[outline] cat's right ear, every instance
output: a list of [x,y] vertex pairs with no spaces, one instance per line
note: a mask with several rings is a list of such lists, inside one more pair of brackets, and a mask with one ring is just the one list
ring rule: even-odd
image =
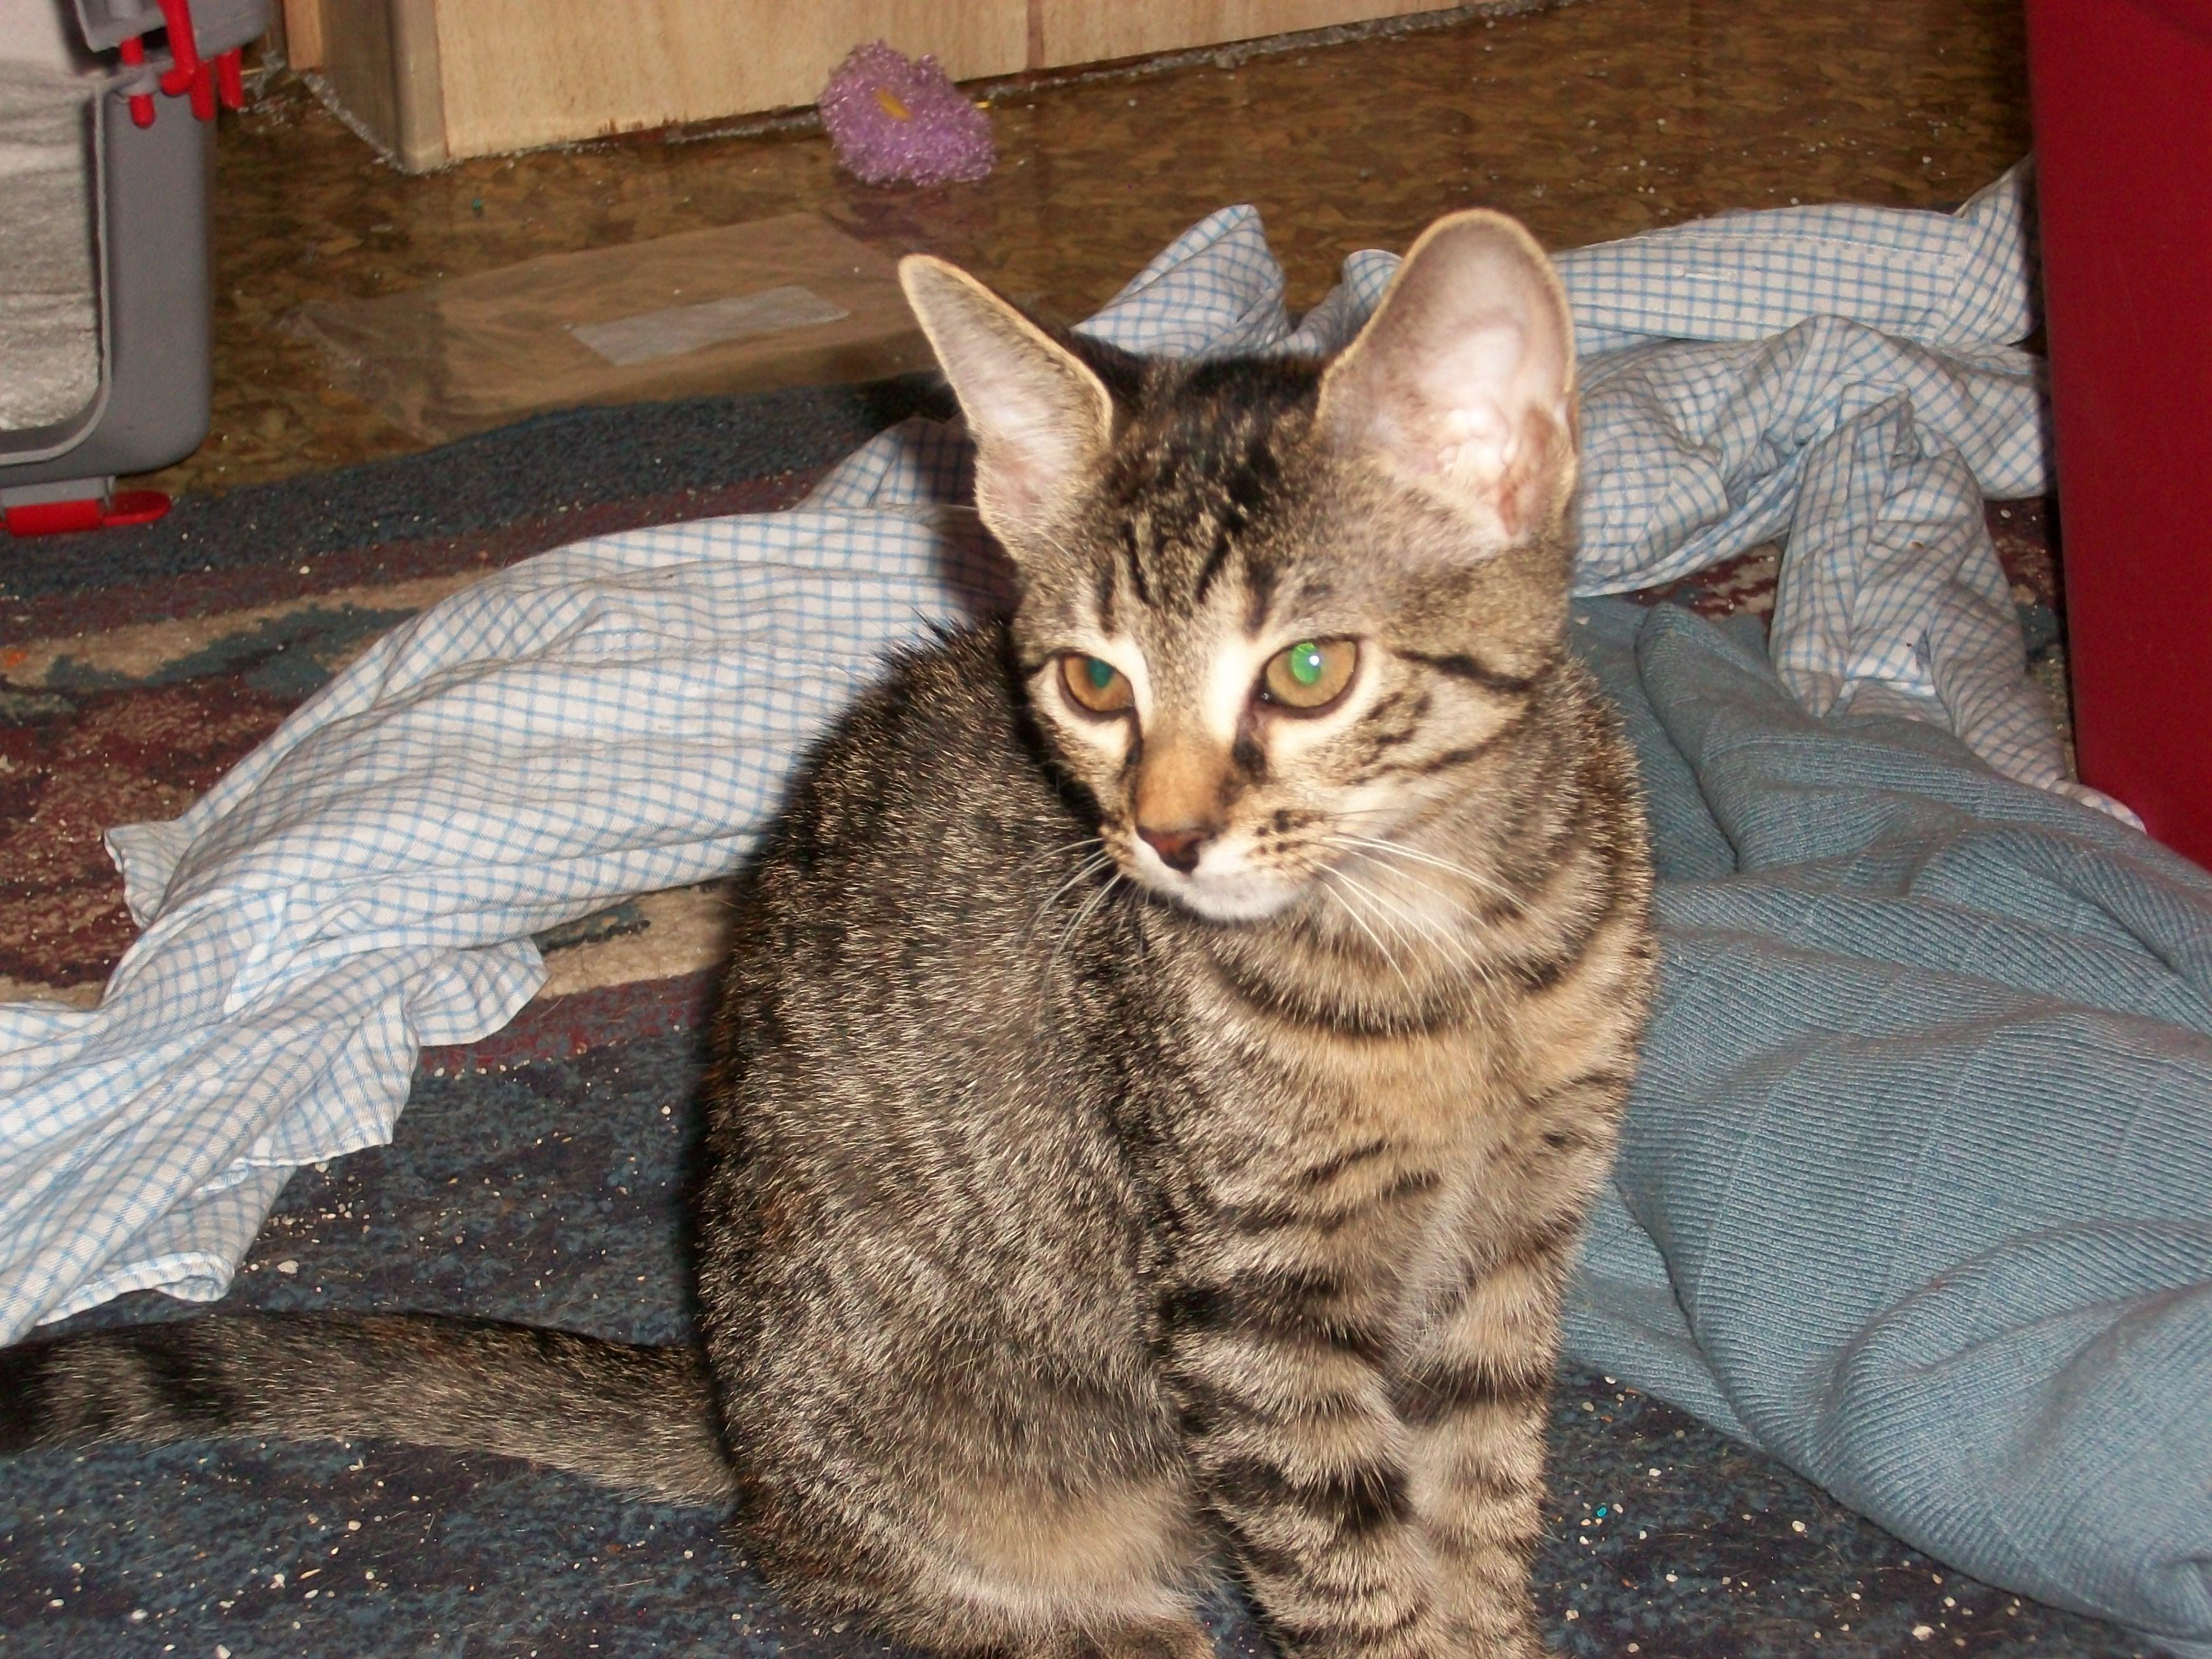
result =
[[1375,464],[1467,515],[1494,545],[1510,544],[1565,511],[1577,477],[1573,326],[1564,288],[1542,249],[1517,222],[1502,214],[1478,208],[1446,216],[1416,240],[1372,319],[1322,378],[1318,420],[1322,431],[1345,453]]
[[976,489],[981,516],[1002,541],[1018,544],[1026,530],[1050,535],[1049,528],[1110,441],[1114,409],[1109,392],[1090,368],[1006,301],[958,268],[931,256],[915,254],[902,259],[898,273],[907,297],[953,388],[977,445]]

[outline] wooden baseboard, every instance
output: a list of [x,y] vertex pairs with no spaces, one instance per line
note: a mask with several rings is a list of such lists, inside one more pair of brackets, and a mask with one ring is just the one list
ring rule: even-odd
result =
[[1178,51],[1440,9],[1437,0],[1169,0],[1129,4],[1098,3],[1098,0],[1028,0],[1034,16],[1035,53],[1029,68],[1043,69]]

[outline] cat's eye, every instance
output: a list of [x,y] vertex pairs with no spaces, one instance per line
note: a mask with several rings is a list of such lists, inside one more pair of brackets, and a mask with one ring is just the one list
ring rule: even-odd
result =
[[1262,674],[1259,694],[1263,702],[1299,713],[1314,713],[1334,702],[1350,683],[1358,662],[1358,647],[1353,640],[1302,641],[1271,658]]
[[1069,697],[1081,708],[1091,713],[1103,715],[1120,714],[1132,708],[1134,692],[1127,678],[1104,659],[1072,653],[1060,658],[1060,678]]

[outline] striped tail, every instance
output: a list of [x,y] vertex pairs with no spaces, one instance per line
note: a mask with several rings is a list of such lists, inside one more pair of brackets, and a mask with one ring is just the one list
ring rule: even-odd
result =
[[509,1455],[570,1472],[633,1493],[681,1502],[726,1504],[735,1492],[734,1476],[719,1433],[702,1353],[694,1347],[641,1347],[518,1325],[421,1316],[350,1316],[228,1314],[78,1335],[0,1350],[0,1454],[49,1447],[263,1436],[299,1440],[371,1438]]

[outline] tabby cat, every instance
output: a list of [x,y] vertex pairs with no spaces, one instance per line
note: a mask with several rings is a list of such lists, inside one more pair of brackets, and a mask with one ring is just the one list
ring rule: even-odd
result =
[[1632,760],[1565,641],[1576,459],[1571,318],[1551,266],[1512,221],[1466,211],[1429,229],[1357,342],[1337,359],[1152,362],[1045,331],[956,268],[915,256],[901,276],[978,441],[977,504],[1019,574],[1015,613],[905,655],[815,753],[749,884],[716,1038],[696,1216],[699,1348],[659,1351],[465,1320],[226,1316],[52,1341],[0,1354],[0,1448],[240,1434],[374,1437],[511,1453],[652,1493],[731,1505],[742,1545],[791,1603],[943,1651],[1194,1658],[1210,1650],[1193,1601],[1224,1558],[1296,1655],[1523,1659],[1540,1652],[1529,1586],[1561,1286],[1627,1091],[1653,970],[1647,852]]

